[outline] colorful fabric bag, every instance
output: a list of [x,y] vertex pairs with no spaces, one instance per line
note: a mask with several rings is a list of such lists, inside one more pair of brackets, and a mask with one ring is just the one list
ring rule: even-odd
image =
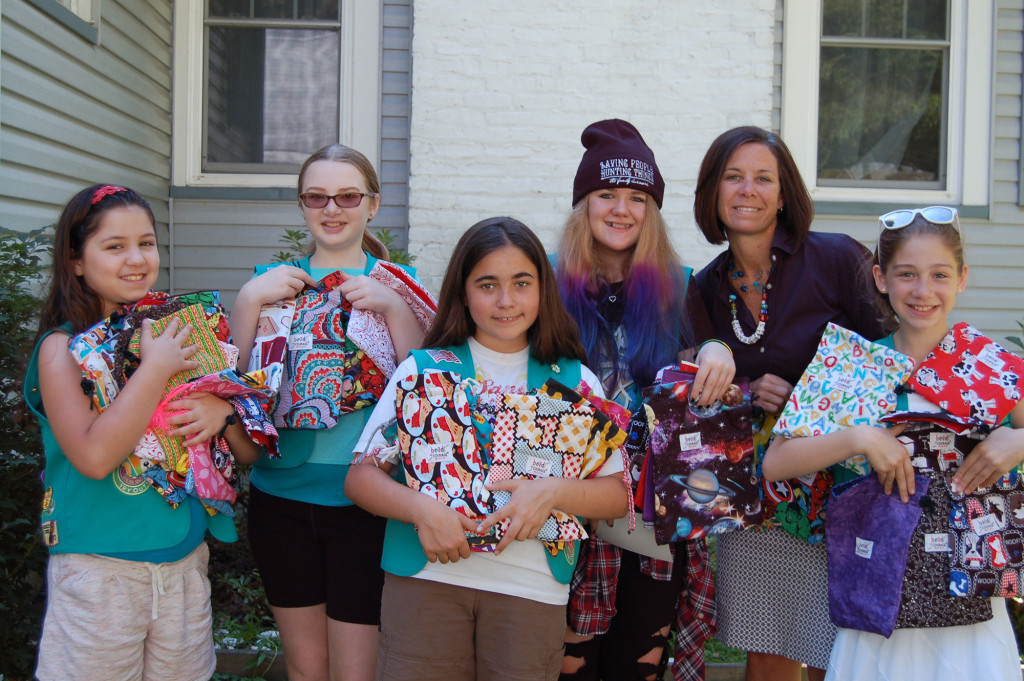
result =
[[900,605],[911,537],[922,515],[922,499],[927,493],[930,481],[923,477],[916,477],[915,493],[904,504],[897,493],[887,495],[875,475],[867,475],[837,486],[832,491],[829,506],[829,522],[826,528],[828,573],[829,615],[835,626],[875,633],[888,638],[895,628]]
[[[492,494],[484,485],[489,465],[485,449],[481,444],[480,428],[487,429],[487,423],[473,413],[477,398],[469,381],[450,371],[428,369],[400,380],[396,386],[397,440],[401,452],[405,481],[410,488],[437,500],[478,522],[484,520],[492,508]],[[498,540],[493,533],[483,536],[468,532],[466,536],[472,550],[492,551]]]
[[909,451],[916,475],[930,479],[929,493],[921,501],[923,514],[911,538],[896,628],[932,628],[974,624],[992,619],[991,601],[987,598],[954,596],[950,594],[950,547],[957,545],[949,529],[953,506],[950,494],[942,479],[943,472],[954,470],[981,438],[978,434],[958,435],[928,420],[908,424],[908,427],[898,438]]
[[753,433],[755,468],[752,476],[759,482],[763,517],[762,530],[779,528],[798,538],[811,544],[823,543],[826,509],[834,479],[833,470],[827,469],[796,478],[772,482],[765,479],[762,472],[763,458],[774,436],[774,426],[778,417],[755,407],[753,419]]
[[[487,483],[516,479],[536,479],[548,477],[585,479],[598,470],[610,454],[615,453],[625,440],[625,434],[607,417],[599,418],[596,408],[579,395],[560,385],[545,384],[542,389],[534,393],[504,395],[494,417]],[[588,536],[579,519],[555,508],[536,536],[545,543],[577,541]],[[499,510],[512,499],[508,491],[494,491],[494,510]],[[496,537],[500,540],[511,524],[506,518],[496,525]]]
[[667,544],[758,525],[762,522],[758,485],[749,474],[753,463],[752,410],[747,382],[741,378],[726,394],[726,403],[719,402],[707,407],[700,407],[689,400],[694,372],[672,372],[676,382],[656,384],[644,391],[646,403],[653,410],[656,424],[649,435],[653,478],[645,482],[653,488],[655,534],[658,544]]
[[[883,415],[895,408],[897,399],[896,388],[905,382],[913,370],[914,364],[912,359],[884,345],[872,342],[853,332],[830,322],[821,339],[814,357],[794,388],[773,432],[788,438],[827,434],[857,425],[878,426]],[[871,470],[865,457],[858,455],[841,464],[861,476]]]
[[910,379],[909,388],[967,424],[992,428],[1000,424],[1022,397],[1018,382],[1024,374],[1024,360],[999,345],[965,322],[955,325],[939,344],[924,360]]
[[389,378],[380,368],[345,335],[352,310],[351,303],[344,299],[338,286],[347,278],[342,272],[334,272],[321,280],[315,288],[306,290],[297,297],[288,344],[288,355],[278,404],[274,414],[276,427],[312,429],[328,429],[334,427],[340,415],[376,404]]

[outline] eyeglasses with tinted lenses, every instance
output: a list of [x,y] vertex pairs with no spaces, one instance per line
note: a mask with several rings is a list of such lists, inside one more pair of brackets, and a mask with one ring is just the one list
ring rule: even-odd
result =
[[304,193],[299,196],[300,200],[305,207],[313,209],[321,209],[327,206],[332,199],[339,208],[352,208],[358,206],[362,201],[364,197],[372,197],[377,195],[373,193],[345,192],[334,195],[328,195],[320,193]]
[[959,233],[960,229],[957,210],[951,207],[941,206],[931,206],[926,208],[894,210],[879,217],[879,231],[901,229],[912,223],[917,215],[921,215],[929,222],[936,225],[952,225]]

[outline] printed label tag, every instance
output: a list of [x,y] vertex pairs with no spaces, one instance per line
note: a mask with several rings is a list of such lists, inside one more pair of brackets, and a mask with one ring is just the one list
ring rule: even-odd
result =
[[936,533],[932,534],[925,534],[925,542],[924,547],[926,552],[947,552],[950,550],[949,543],[949,537],[948,533]]
[[309,350],[313,348],[313,338],[312,334],[304,333],[292,334],[288,340],[288,345],[290,350]]
[[832,387],[843,392],[848,393],[855,391],[857,386],[857,380],[853,375],[847,374],[842,374],[832,377]]
[[688,451],[698,449],[702,446],[701,432],[695,432],[693,433],[681,433],[679,436],[679,445],[681,451]]
[[974,532],[981,536],[994,532],[1000,529],[998,520],[994,514],[987,514],[987,515],[977,518],[971,520],[971,526]]
[[941,452],[952,450],[954,446],[955,438],[954,433],[950,432],[933,432],[929,434],[929,447],[932,451]]
[[857,537],[856,540],[856,544],[855,553],[860,557],[870,559],[872,555],[874,542]]
[[795,478],[809,487],[813,485],[815,479],[817,474],[815,473],[811,473]]
[[528,457],[526,462],[525,471],[526,473],[535,477],[546,477],[551,476],[552,462],[538,457]]
[[418,457],[430,464],[447,463],[454,462],[454,443],[434,443],[430,444],[424,443],[418,445]]
[[997,372],[1003,371],[1005,365],[1004,361],[1000,358],[998,346],[993,343],[988,343],[977,355],[977,359],[984,364]]

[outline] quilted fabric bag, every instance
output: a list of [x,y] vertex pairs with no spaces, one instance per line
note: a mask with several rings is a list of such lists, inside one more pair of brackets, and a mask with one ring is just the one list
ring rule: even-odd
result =
[[915,392],[964,422],[973,425],[992,427],[1000,424],[1022,397],[1018,382],[1024,374],[1024,360],[1005,349],[965,322],[955,325],[939,344],[922,362],[909,381],[909,385]]
[[[625,440],[625,434],[607,417],[599,416],[595,407],[579,395],[561,386],[553,390],[549,384],[539,391],[523,394],[505,394],[495,414],[487,482],[515,479],[536,479],[550,477],[581,479],[589,477],[601,467],[609,455],[616,452]],[[537,538],[548,543],[575,541],[588,536],[578,518],[555,508],[538,533]],[[511,492],[494,491],[494,510],[502,508],[511,498]],[[507,530],[509,523],[507,518],[496,525],[496,536],[500,539]],[[548,395],[548,390],[555,392],[556,396]]]

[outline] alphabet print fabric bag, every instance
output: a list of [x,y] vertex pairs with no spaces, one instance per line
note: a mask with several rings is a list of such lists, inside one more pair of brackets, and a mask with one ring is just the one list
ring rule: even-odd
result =
[[[881,417],[896,408],[896,388],[909,378],[914,367],[913,359],[888,347],[867,340],[858,334],[829,322],[814,357],[795,387],[774,429],[774,434],[791,438],[827,434],[858,425],[879,426]],[[861,476],[871,471],[865,457],[858,455],[841,464]]]

